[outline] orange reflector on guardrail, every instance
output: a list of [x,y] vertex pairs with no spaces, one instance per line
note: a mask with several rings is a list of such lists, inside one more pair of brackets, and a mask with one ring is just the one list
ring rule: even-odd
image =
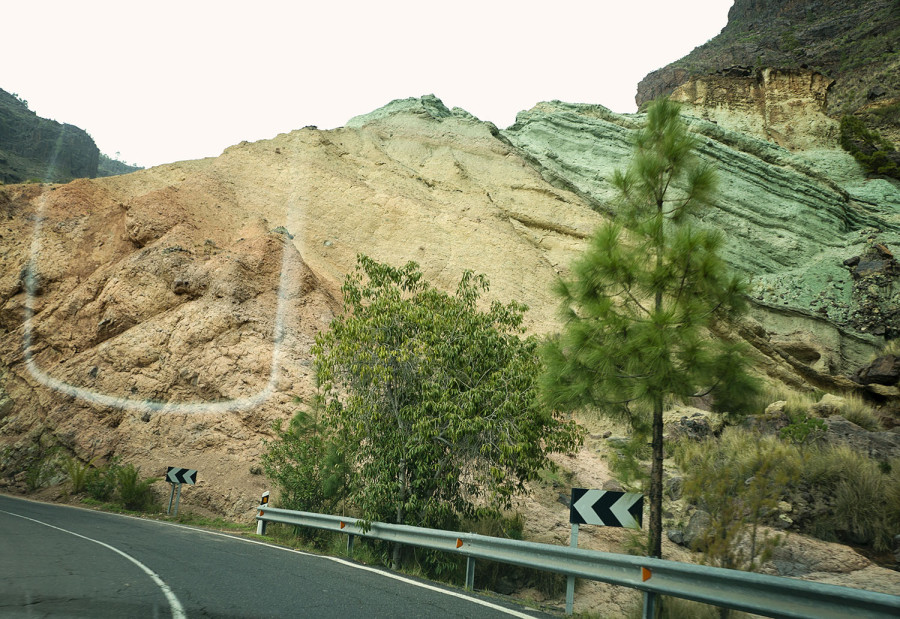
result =
[[345,528],[345,524],[342,520],[340,523],[340,529],[341,529]]
[[259,516],[262,517],[264,514],[264,512],[260,510],[259,512]]
[[652,572],[648,569],[644,567],[641,568],[642,572],[642,581],[644,582],[651,578],[652,574]]
[[463,544],[463,542],[462,540],[458,538],[456,544],[456,548],[461,548]]

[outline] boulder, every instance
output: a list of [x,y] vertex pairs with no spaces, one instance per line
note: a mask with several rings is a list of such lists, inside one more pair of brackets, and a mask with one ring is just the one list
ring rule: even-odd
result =
[[812,412],[818,416],[823,418],[838,415],[846,403],[846,399],[842,397],[831,394],[824,394],[820,401],[816,403],[812,406]]
[[831,416],[825,420],[828,427],[824,439],[830,443],[842,443],[879,461],[886,461],[895,457],[900,457],[900,433],[889,431],[881,431],[871,432],[862,428],[840,416]]
[[878,357],[865,367],[859,369],[852,377],[854,381],[864,385],[876,384],[889,386],[896,385],[900,380],[900,357],[892,354],[884,355]]
[[702,440],[708,437],[713,433],[708,416],[701,413],[695,413],[690,416],[682,416],[676,421],[667,424],[668,433],[670,440],[686,439],[696,441]]
[[706,532],[711,525],[712,521],[711,515],[707,512],[702,510],[696,510],[691,516],[687,524],[682,531],[682,545],[690,548],[698,538]]

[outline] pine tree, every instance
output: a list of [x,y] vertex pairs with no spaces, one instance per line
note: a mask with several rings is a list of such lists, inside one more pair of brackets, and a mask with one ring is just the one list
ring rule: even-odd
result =
[[546,369],[541,383],[545,401],[556,410],[591,409],[600,414],[628,422],[636,433],[651,435],[652,459],[649,489],[649,555],[661,557],[662,518],[663,414],[666,402],[710,395],[715,410],[736,412],[756,394],[756,383],[747,373],[742,344],[711,338],[707,328],[720,321],[732,319],[745,308],[744,287],[718,254],[724,239],[718,231],[695,228],[686,216],[709,203],[715,189],[715,170],[695,157],[696,139],[688,132],[677,104],[662,98],[649,106],[645,127],[636,134],[633,160],[625,173],[617,171],[613,180],[621,195],[617,219],[600,227],[583,255],[574,263],[570,277],[557,283],[565,323],[561,334],[543,347]]

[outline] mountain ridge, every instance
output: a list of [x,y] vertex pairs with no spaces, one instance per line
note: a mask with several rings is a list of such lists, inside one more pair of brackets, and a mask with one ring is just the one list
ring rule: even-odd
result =
[[835,82],[829,89],[825,112],[833,118],[850,113],[858,114],[896,144],[900,141],[900,6],[894,0],[869,0],[849,4],[840,0],[736,0],[729,11],[728,22],[719,35],[699,46],[686,56],[650,73],[639,82],[635,99],[640,107],[658,96],[667,95],[690,80],[740,67],[752,72],[767,68],[785,69],[806,69],[820,73]]

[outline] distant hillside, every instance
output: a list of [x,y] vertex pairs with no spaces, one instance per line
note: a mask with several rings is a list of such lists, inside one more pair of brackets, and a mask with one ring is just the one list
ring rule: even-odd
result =
[[101,177],[114,176],[134,172],[143,169],[142,167],[128,164],[117,159],[111,158],[101,153],[100,155],[98,169],[96,176]]
[[826,112],[833,117],[853,113],[865,118],[866,123],[896,143],[900,137],[900,4],[895,0],[868,0],[849,2],[842,0],[736,0],[729,12],[728,23],[721,33],[683,58],[647,75],[638,85],[636,100],[639,106],[661,95],[667,95],[690,80],[738,66],[759,70],[768,67],[784,69],[808,69],[820,73],[835,81],[828,93]]
[[97,176],[100,153],[92,138],[83,130],[75,126],[41,118],[28,108],[26,103],[13,94],[0,90],[0,180],[6,183],[22,182],[33,179],[52,182],[64,182],[77,178]]
[[15,95],[0,89],[0,183],[20,183],[32,180],[46,182],[67,182],[77,178],[90,178],[120,175],[142,169],[102,154],[89,134],[81,128],[42,118],[28,108],[27,102]]

